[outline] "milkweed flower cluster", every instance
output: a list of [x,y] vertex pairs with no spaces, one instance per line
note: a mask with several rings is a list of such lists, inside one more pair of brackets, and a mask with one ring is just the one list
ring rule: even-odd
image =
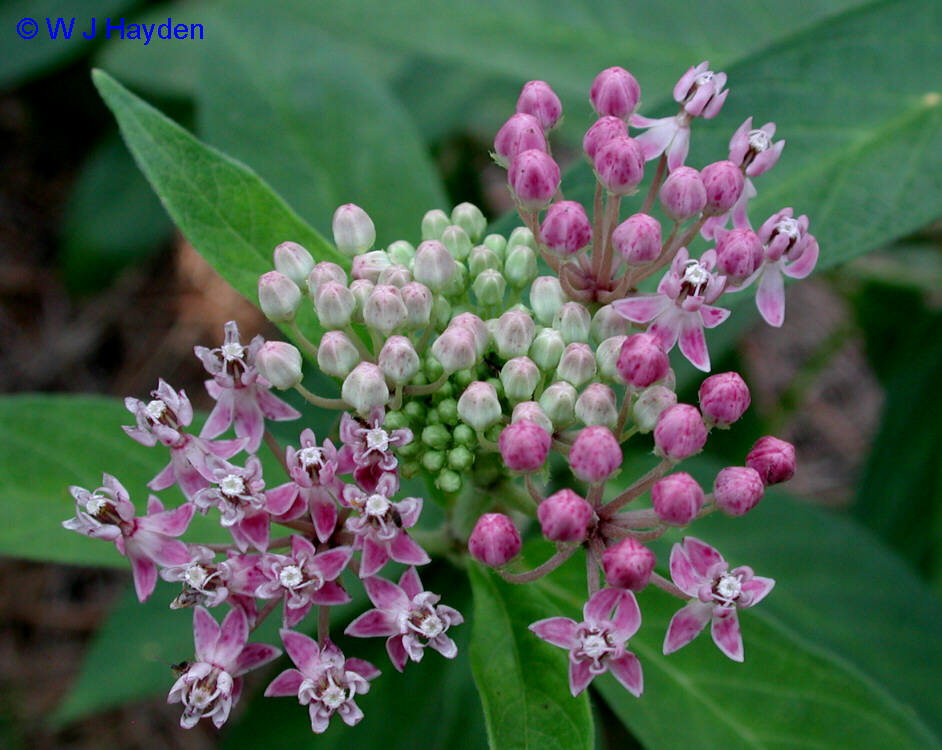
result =
[[[638,115],[641,87],[627,70],[612,67],[599,74],[589,92],[597,116],[582,143],[597,180],[592,211],[564,197],[549,138],[562,116],[562,104],[546,82],[529,81],[494,143],[494,159],[503,167],[523,225],[506,235],[487,234],[484,214],[470,203],[424,214],[415,243],[403,239],[374,250],[376,230],[366,210],[349,203],[333,216],[333,241],[348,262],[317,261],[305,247],[288,240],[274,249],[274,268],[258,279],[259,305],[268,318],[288,332],[294,343],[254,339],[244,346],[235,323],[227,324],[221,347],[195,349],[210,376],[205,386],[216,404],[198,435],[188,431],[195,416],[186,395],[161,380],[149,401],[126,400],[135,422],[125,432],[141,444],[169,449],[169,463],[148,485],[155,493],[178,485],[185,502],[169,511],[155,495],[138,517],[127,491],[109,474],[97,491],[72,488],[77,514],[65,527],[112,543],[131,561],[138,598],[150,596],[158,575],[183,587],[172,606],[194,610],[195,661],[183,663],[168,700],[183,703],[183,727],[205,716],[220,726],[238,699],[244,673],[277,657],[277,647],[247,641],[262,619],[281,611],[281,642],[294,664],[269,685],[265,695],[295,697],[308,708],[313,732],[324,732],[334,714],[352,726],[364,716],[356,701],[380,674],[373,664],[343,654],[330,638],[330,608],[350,601],[349,586],[361,585],[374,606],[345,627],[349,636],[384,638],[391,663],[399,671],[431,650],[452,659],[458,650],[449,632],[464,617],[422,585],[417,569],[431,559],[414,534],[423,510],[423,497],[401,497],[401,478],[424,476],[436,486],[447,520],[434,538],[453,559],[463,550],[513,583],[534,582],[580,552],[587,557],[587,593],[582,622],[555,616],[531,624],[534,635],[569,652],[569,685],[574,696],[607,669],[635,696],[643,692],[642,664],[628,644],[643,624],[635,593],[653,584],[682,601],[664,636],[665,654],[685,646],[707,626],[721,652],[740,662],[744,655],[737,611],[759,604],[775,583],[743,565],[734,568],[709,544],[687,535],[669,554],[670,580],[658,574],[649,542],[717,510],[736,518],[756,507],[768,485],[788,480],[796,469],[793,446],[772,436],[760,438],[742,464],[720,470],[710,493],[677,465],[702,450],[712,430],[730,428],[750,405],[749,389],[737,372],[713,374],[701,382],[698,405],[679,403],[669,354],[675,347],[697,370],[711,370],[706,333],[730,317],[723,296],[755,286],[758,311],[774,327],[784,322],[784,276],[800,278],[812,272],[819,252],[806,217],[784,207],[754,229],[747,214],[755,179],[775,165],[784,146],[771,123],[754,130],[751,117],[731,135],[729,158],[697,169],[687,165],[695,119],[718,117],[728,94],[725,75],[702,63],[685,72],[674,89],[678,114],[657,120]],[[343,412],[333,440],[302,425],[296,445],[278,446],[265,424],[302,418],[273,391],[293,389],[314,405]],[[195,512],[216,516],[232,541],[214,544],[180,541]],[[627,441],[653,443],[654,466],[631,482],[620,477]],[[522,540],[531,525],[555,546],[555,554],[533,570],[521,571]],[[314,367],[336,380],[339,394],[312,393],[303,380]],[[572,478],[563,488],[547,492],[549,461],[567,464]],[[264,441],[282,463],[283,476],[267,478],[257,453]],[[657,165],[638,211],[623,212],[622,201],[638,191],[653,160]],[[459,520],[484,497],[491,503],[470,531]],[[302,306],[312,307],[320,327],[318,338],[298,321]],[[406,566],[397,583],[384,576],[392,562]],[[700,236],[713,245],[695,255],[691,247]],[[660,277],[655,292],[638,291],[646,280]],[[208,610],[227,606],[221,626]],[[625,509],[647,495],[651,507]]]

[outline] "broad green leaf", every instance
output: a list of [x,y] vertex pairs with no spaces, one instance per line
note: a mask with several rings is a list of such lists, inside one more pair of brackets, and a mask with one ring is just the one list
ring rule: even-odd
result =
[[400,238],[419,241],[419,224],[426,209],[446,206],[446,197],[413,122],[383,83],[314,25],[273,10],[260,16],[255,7],[226,6],[213,16],[213,34],[205,43],[197,101],[199,130],[206,140],[248,163],[317,228],[329,233],[333,211],[341,204],[353,202],[367,210],[376,225],[378,247]]
[[586,694],[574,699],[570,694],[567,681],[567,660],[564,652],[538,639],[527,628],[528,624],[553,614],[548,599],[533,588],[509,584],[473,562],[470,573],[474,602],[471,655],[473,673],[484,708],[490,746],[494,750],[569,750],[594,748],[594,728]]

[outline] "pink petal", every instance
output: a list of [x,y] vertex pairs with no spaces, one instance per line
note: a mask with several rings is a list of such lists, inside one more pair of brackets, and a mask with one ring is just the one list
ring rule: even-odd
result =
[[146,485],[151,489],[155,491],[159,491],[167,489],[176,483],[176,477],[174,469],[174,463],[172,460]]
[[345,546],[332,549],[314,556],[313,561],[319,568],[324,579],[328,581],[331,581],[337,578],[350,561],[353,551],[351,547]]
[[713,613],[711,632],[714,641],[723,653],[733,660],[739,662],[744,660],[743,644],[736,609],[716,607]]
[[217,622],[205,608],[198,606],[194,610],[194,620],[193,625],[194,633],[195,655],[198,661],[207,661],[214,651],[215,647],[220,635],[220,628]]
[[155,513],[138,519],[139,528],[173,537],[179,536],[185,532],[194,514],[195,508],[191,503],[186,503],[173,510]]
[[288,669],[276,677],[268,686],[264,692],[264,697],[273,697],[296,696],[304,679],[301,673],[296,669]]
[[187,547],[183,542],[147,532],[139,532],[132,541],[145,543],[135,545],[149,559],[163,566],[185,565],[191,561],[192,557]]
[[240,452],[246,447],[246,438],[241,438],[226,440],[204,441],[205,446],[210,453],[224,459],[228,459]]
[[372,603],[378,608],[386,610],[407,611],[410,605],[410,599],[400,587],[388,580],[376,577],[361,579],[364,587]]
[[615,628],[614,632],[619,641],[623,641],[632,637],[640,627],[641,623],[641,613],[635,597],[632,592],[629,591],[624,593],[624,597],[618,607],[614,618]]
[[698,314],[685,315],[679,337],[679,347],[682,354],[696,367],[702,371],[709,372],[710,368],[710,361],[705,339],[702,323]]
[[[185,454],[185,451],[172,449],[171,460],[176,480],[186,498],[191,501],[198,491],[209,486],[210,482],[197,468]],[[151,490],[158,490],[162,488],[155,484],[156,478],[147,485]]]
[[682,329],[686,313],[672,304],[665,312],[658,316],[647,331],[656,337],[659,345],[665,352],[669,352],[675,345]]
[[260,643],[251,643],[246,645],[238,657],[236,662],[234,676],[238,676],[250,670],[258,667],[278,657],[281,653],[280,649],[268,644]]
[[409,567],[402,575],[399,581],[399,585],[410,599],[412,599],[423,591],[422,584],[415,567]]
[[[211,439],[216,437],[226,431],[231,424],[233,419],[232,394],[232,389],[220,389],[216,404],[210,414],[199,435],[203,438]],[[214,381],[207,381],[213,383]]]
[[293,482],[289,482],[266,491],[265,494],[266,501],[265,508],[274,515],[281,515],[287,512],[296,498],[299,492],[298,486]]
[[402,672],[406,663],[409,659],[403,644],[403,635],[397,635],[387,639],[386,644],[387,652],[393,665],[397,671]]
[[683,541],[684,550],[694,569],[700,576],[706,577],[710,568],[717,563],[725,561],[722,555],[713,547],[693,537],[686,537]]
[[[421,513],[423,505],[422,499],[415,497],[408,497],[395,504],[398,511],[404,528],[410,528],[415,525]],[[384,494],[391,497],[398,489],[398,487]],[[394,473],[388,473],[383,476],[395,477]]]
[[608,661],[608,668],[615,677],[632,695],[639,697],[643,691],[643,678],[641,664],[637,657],[633,653],[627,652],[618,658]]
[[315,602],[309,601],[299,607],[291,607],[287,606],[288,599],[286,596],[283,612],[283,623],[285,628],[293,628],[306,616],[313,606]]
[[563,617],[554,617],[535,622],[529,625],[529,629],[542,639],[552,644],[565,649],[570,649],[576,647],[576,632],[579,626],[573,620]]
[[350,602],[351,598],[344,588],[336,582],[331,581],[326,583],[318,590],[311,594],[311,603],[318,605],[332,606],[344,604]]
[[226,669],[234,665],[246,643],[249,634],[247,618],[241,608],[232,608],[224,619],[221,626],[220,635],[214,651],[213,658],[207,660]]
[[633,322],[640,323],[645,323],[650,321],[665,310],[671,303],[664,294],[646,294],[627,298],[613,302],[612,306],[618,314]]
[[381,546],[369,538],[365,538],[363,542],[363,550],[361,558],[359,575],[360,573],[361,578],[372,576],[382,568],[389,559],[389,555],[385,547]]
[[236,525],[241,533],[245,536],[254,547],[260,551],[264,552],[267,548],[269,540],[269,518],[267,514],[263,513],[255,513],[257,514],[245,516],[242,521]]
[[801,279],[806,277],[812,272],[816,265],[819,255],[819,246],[817,241],[814,237],[809,235],[805,240],[806,246],[801,255],[798,259],[791,263],[785,264],[782,269],[783,273],[792,278]]
[[264,416],[273,421],[287,421],[297,419],[301,417],[301,413],[265,388],[256,387],[256,400]]
[[676,612],[670,622],[663,645],[663,651],[665,655],[672,653],[691,642],[703,629],[710,619],[713,608],[711,604],[701,602],[697,600],[693,600]]
[[349,700],[337,708],[337,713],[347,726],[354,726],[360,722],[364,715],[362,711],[352,700]]
[[[336,526],[338,516],[335,502],[322,490],[316,494],[316,499],[312,499],[309,503],[309,506],[312,518],[318,538],[321,542],[325,542],[333,533]],[[317,490],[320,488],[313,488]]]
[[742,587],[742,592],[750,594],[750,602],[748,606],[754,606],[764,599],[772,589],[776,581],[770,578],[756,576],[743,582]]
[[157,579],[157,568],[154,562],[145,557],[131,556],[130,560],[132,567],[132,572],[136,593],[140,602],[144,602],[151,594],[155,587]]
[[457,646],[451,638],[442,633],[429,641],[427,645],[439,653],[445,658],[452,659],[457,655]]
[[622,602],[624,595],[624,590],[615,588],[606,588],[599,591],[591,597],[589,599],[584,606],[583,611],[584,617],[586,622],[592,624],[606,622],[610,621],[610,615],[613,608],[617,606]]
[[373,679],[381,674],[380,670],[370,663],[364,660],[353,657],[346,660],[344,668],[348,671],[353,671],[368,680]]
[[645,161],[649,161],[661,155],[669,146],[677,134],[678,128],[673,118],[664,118],[659,122],[634,138],[641,149]]
[[668,149],[668,170],[673,171],[684,164],[688,154],[690,141],[690,131],[689,127],[679,127],[675,136]]
[[672,580],[684,593],[690,596],[696,596],[700,585],[703,580],[702,576],[695,571],[681,544],[677,543],[672,546],[669,566]]
[[760,278],[756,296],[757,308],[764,319],[772,326],[779,327],[783,324],[785,315],[785,302],[784,283],[779,265],[767,265]]
[[711,329],[719,325],[727,319],[730,315],[730,310],[707,305],[702,305],[699,311],[702,322],[705,327]]
[[416,543],[405,531],[401,531],[392,541],[389,546],[389,555],[395,561],[409,565],[424,565],[430,562],[430,558],[423,548]]
[[307,636],[292,630],[282,629],[280,635],[286,651],[292,660],[304,676],[316,676],[320,670],[321,658],[320,649],[316,641]]
[[396,615],[390,611],[377,609],[373,609],[366,612],[357,618],[346,627],[344,634],[356,637],[370,637],[389,636],[398,633],[399,629]]
[[589,662],[583,661],[569,661],[569,683],[571,694],[575,697],[585,690],[594,677],[589,667]]
[[260,408],[253,397],[252,388],[242,388],[234,391],[234,424],[236,435],[248,439],[245,448],[249,453],[255,453],[260,445],[264,430],[264,419]]

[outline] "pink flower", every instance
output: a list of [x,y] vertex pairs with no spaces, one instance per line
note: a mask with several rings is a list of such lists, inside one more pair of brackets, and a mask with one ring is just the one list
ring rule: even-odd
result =
[[533,623],[529,627],[539,638],[569,651],[569,683],[572,696],[582,693],[595,676],[610,670],[617,680],[633,695],[640,696],[643,690],[643,680],[641,666],[637,657],[626,649],[626,641],[636,633],[641,623],[641,615],[634,595],[630,592],[615,588],[605,588],[593,595],[584,606],[584,622],[578,623],[566,617],[553,617]]
[[[382,473],[395,471],[398,461],[391,448],[401,447],[411,442],[413,438],[412,432],[407,427],[388,431],[383,428],[384,410],[381,406],[370,410],[369,422],[365,425],[345,412],[341,418],[340,437],[343,444],[338,461],[346,467],[347,462],[352,461],[355,481],[368,491],[372,491]],[[338,473],[346,473],[342,470]]]
[[131,563],[136,592],[141,603],[147,599],[155,587],[157,576],[157,565],[179,565],[189,561],[190,554],[185,544],[173,538],[184,533],[194,513],[194,506],[188,502],[168,512],[156,496],[149,496],[146,516],[135,518],[135,509],[126,490],[114,476],[103,474],[103,486],[92,492],[77,486],[69,487],[76,504],[76,516],[63,522],[64,527],[90,537],[112,541],[120,553],[128,558]]
[[457,646],[447,634],[449,627],[463,623],[463,616],[451,607],[438,604],[441,596],[424,590],[415,567],[410,567],[401,577],[398,585],[384,579],[374,577],[363,579],[364,586],[375,609],[365,612],[346,628],[345,634],[357,637],[389,636],[386,642],[387,651],[395,668],[401,672],[408,660],[421,662],[426,647],[430,647],[451,660],[457,653]]
[[208,607],[215,607],[225,601],[244,610],[250,623],[254,623],[257,612],[255,592],[264,579],[258,565],[261,556],[237,554],[231,551],[226,560],[216,563],[214,552],[206,547],[193,545],[189,547],[190,558],[186,563],[164,567],[159,574],[166,581],[183,583],[183,590],[171,604],[171,608],[191,607],[197,604]]
[[770,169],[777,163],[785,144],[784,140],[773,143],[772,139],[776,129],[775,123],[770,122],[757,129],[752,129],[752,116],[744,121],[731,138],[729,145],[729,161],[743,169],[746,176],[751,177],[759,176]]
[[[286,463],[293,482],[279,487],[275,491],[293,492],[295,498],[302,502],[293,500],[286,515],[289,520],[303,514],[302,504],[310,512],[318,538],[322,542],[326,541],[334,531],[337,520],[337,503],[344,484],[337,475],[351,471],[353,467],[352,451],[338,452],[331,441],[325,439],[322,446],[318,446],[313,432],[306,428],[300,435],[300,448],[287,447]],[[363,429],[353,426],[354,431]]]
[[200,433],[201,438],[215,438],[234,424],[236,436],[247,439],[246,448],[251,454],[257,451],[264,433],[264,418],[279,421],[298,419],[302,414],[271,393],[269,383],[260,377],[254,363],[256,354],[264,342],[261,336],[254,337],[248,346],[241,345],[236,321],[228,321],[224,327],[224,344],[214,349],[198,346],[193,350],[213,378],[205,383],[206,389],[216,403]]
[[279,649],[266,644],[257,643],[247,644],[249,626],[245,615],[241,609],[232,609],[225,618],[221,627],[207,610],[198,606],[194,611],[194,635],[196,662],[185,664],[167,699],[168,703],[182,702],[184,709],[180,723],[183,728],[192,728],[204,716],[210,717],[217,728],[222,726],[228,718],[231,708],[238,700],[242,686],[241,675],[274,659],[281,653]]
[[629,120],[631,126],[638,128],[646,128],[645,132],[638,135],[635,139],[640,148],[645,161],[649,161],[665,153],[667,157],[668,170],[672,171],[683,165],[689,151],[690,135],[690,117],[684,111],[677,115],[654,119],[635,114]]
[[363,717],[362,711],[355,703],[355,696],[369,692],[369,681],[379,675],[380,671],[368,662],[354,658],[346,659],[338,647],[328,640],[321,645],[307,636],[284,628],[280,632],[286,651],[298,668],[285,670],[266,688],[264,695],[268,697],[297,695],[300,704],[309,706],[312,731],[319,734],[327,729],[331,717],[337,713],[348,726],[356,725]]
[[612,305],[617,312],[632,322],[649,324],[648,333],[654,334],[663,350],[668,353],[679,340],[681,351],[694,366],[704,371],[710,371],[710,361],[703,329],[716,327],[729,316],[731,311],[711,305],[722,293],[726,283],[726,277],[714,273],[716,254],[714,250],[707,250],[699,260],[690,259],[687,249],[681,248],[672,262],[671,267],[662,279],[655,294],[641,294],[616,301]]
[[687,605],[675,613],[668,627],[663,647],[664,654],[672,653],[692,641],[710,621],[713,640],[723,653],[733,660],[741,662],[744,658],[742,639],[736,609],[750,607],[760,602],[773,588],[775,580],[756,576],[748,566],[741,566],[729,571],[728,564],[716,549],[692,537],[686,537],[682,543],[673,545],[670,558],[670,569],[673,582],[691,599]]

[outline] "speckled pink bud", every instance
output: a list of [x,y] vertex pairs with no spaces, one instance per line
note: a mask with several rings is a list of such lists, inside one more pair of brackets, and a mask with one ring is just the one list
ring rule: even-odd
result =
[[640,87],[634,76],[624,69],[616,66],[604,70],[597,75],[590,89],[590,100],[595,111],[601,116],[614,116],[626,120],[634,111],[637,106],[641,94]]
[[605,550],[602,557],[602,563],[607,583],[613,587],[639,591],[646,587],[654,570],[656,561],[654,553],[638,540],[628,537]]
[[628,337],[623,344],[616,365],[617,370],[623,381],[637,388],[645,388],[666,377],[670,368],[668,355],[662,350],[657,341],[657,337],[652,334],[644,333],[639,333]]
[[757,234],[753,230],[746,228],[739,228],[717,234],[716,249],[717,270],[728,276],[731,283],[742,281],[757,270],[763,259],[763,245]]
[[481,516],[478,520],[469,539],[468,548],[471,555],[481,562],[492,567],[502,566],[519,554],[522,544],[520,534],[509,517],[500,513],[489,513]]
[[531,149],[535,149],[546,152],[547,146],[546,140],[542,126],[539,120],[531,114],[519,113],[510,117],[497,133],[494,144],[495,152],[495,160],[502,166],[507,168],[518,154]]
[[724,160],[710,164],[703,168],[700,174],[706,193],[706,201],[703,211],[706,216],[718,216],[724,214],[730,210],[742,194],[744,187],[744,177],[740,169],[732,162]]
[[516,113],[524,113],[534,116],[540,123],[544,131],[548,132],[554,129],[560,121],[562,114],[562,105],[559,98],[546,82],[539,80],[526,82],[516,103]]
[[546,461],[552,440],[550,434],[536,423],[522,420],[506,426],[499,436],[499,449],[504,462],[507,467],[514,471],[529,473],[540,469]]
[[474,337],[471,331],[461,326],[450,326],[436,339],[431,348],[431,353],[442,366],[445,372],[451,373],[472,367],[477,359]]
[[701,411],[707,423],[712,423],[720,427],[727,427],[738,420],[750,405],[751,399],[748,387],[740,375],[734,372],[727,372],[713,375],[705,379],[699,388],[699,398]]
[[580,431],[573,444],[568,459],[574,474],[584,481],[592,483],[609,478],[620,466],[623,458],[620,445],[608,427],[597,425],[587,427]]
[[615,248],[629,264],[637,265],[654,261],[660,254],[662,249],[661,242],[661,225],[654,217],[643,213],[638,213],[629,217],[615,228],[612,235],[612,240]]
[[591,223],[582,205],[574,201],[557,201],[550,206],[546,213],[540,229],[540,238],[543,244],[551,251],[562,256],[568,256],[577,253],[591,242],[592,236]]
[[537,401],[526,401],[516,404],[514,407],[511,419],[512,422],[527,421],[533,422],[544,429],[551,435],[554,431],[554,427],[552,422]]
[[703,505],[704,495],[702,488],[688,473],[680,472],[668,476],[658,481],[651,489],[651,495],[653,507],[658,516],[668,525],[685,526],[695,519]]
[[618,117],[606,116],[598,119],[587,131],[583,139],[583,149],[590,161],[594,161],[597,152],[610,141],[615,138],[628,136],[628,129],[626,123]]
[[714,484],[714,496],[717,506],[729,516],[742,516],[758,504],[764,493],[764,487],[761,476],[754,468],[735,466],[722,469],[717,475]]
[[682,166],[673,170],[663,184],[659,192],[660,203],[668,217],[675,221],[681,222],[700,214],[706,203],[706,191],[699,173],[696,169],[690,167]]
[[540,503],[537,512],[543,535],[551,541],[562,542],[581,542],[587,537],[589,528],[594,518],[594,511],[586,500],[570,489],[563,489],[548,497]]
[[764,436],[757,441],[746,458],[746,466],[756,470],[766,486],[783,482],[788,480],[794,475],[796,464],[794,445],[772,436]]
[[707,430],[700,413],[695,407],[687,404],[678,404],[662,412],[654,429],[655,451],[659,456],[676,461],[689,457],[701,451],[707,440]]
[[513,160],[508,171],[508,180],[516,199],[525,210],[538,211],[547,206],[552,200],[560,184],[561,178],[559,166],[546,152],[534,149],[520,152]]
[[634,193],[644,174],[644,160],[641,148],[632,137],[619,137],[611,140],[599,149],[595,157],[593,166],[597,177],[604,188],[613,195],[625,196]]

